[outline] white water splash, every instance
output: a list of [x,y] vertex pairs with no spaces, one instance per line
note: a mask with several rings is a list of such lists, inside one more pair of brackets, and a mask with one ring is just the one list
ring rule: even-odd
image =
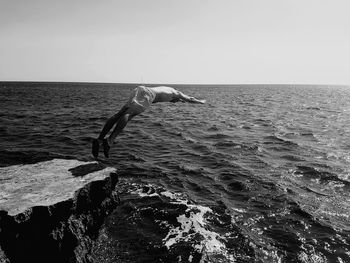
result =
[[[207,256],[219,255],[225,258],[225,262],[236,262],[233,256],[228,253],[226,246],[224,243],[224,237],[217,233],[211,230],[207,222],[206,217],[214,214],[214,212],[208,207],[193,204],[189,204],[189,202],[182,194],[169,191],[158,191],[150,190],[145,193],[143,188],[141,187],[130,193],[137,194],[142,197],[161,196],[171,199],[170,203],[182,205],[186,205],[187,207],[184,214],[179,215],[177,218],[178,223],[180,223],[180,226],[171,228],[166,236],[163,240],[164,244],[167,248],[169,250],[176,244],[183,242],[191,244],[195,251]],[[150,189],[156,189],[157,187],[149,184],[145,186]],[[187,261],[191,262],[194,256],[190,255]]]

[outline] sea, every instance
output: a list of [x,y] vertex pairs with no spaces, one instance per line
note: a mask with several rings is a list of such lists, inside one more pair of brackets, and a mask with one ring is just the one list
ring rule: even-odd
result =
[[[118,169],[119,181],[115,191],[119,194],[120,204],[105,220],[91,252],[91,262],[308,262],[350,262],[350,87],[342,86],[295,85],[169,85],[191,96],[207,100],[207,104],[173,103],[157,103],[130,121],[111,149],[109,160],[100,153],[100,162]],[[0,82],[0,167],[26,164],[58,158],[94,161],[91,152],[91,140],[97,137],[107,119],[122,107],[137,84]]]

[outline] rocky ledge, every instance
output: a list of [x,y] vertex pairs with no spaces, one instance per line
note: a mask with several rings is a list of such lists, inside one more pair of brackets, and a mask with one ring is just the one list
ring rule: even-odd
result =
[[118,204],[118,197],[114,189],[118,180],[115,168],[107,167],[96,162],[83,162],[75,160],[55,159],[28,165],[17,165],[0,168],[0,262],[91,262],[90,255],[92,246],[106,217]]

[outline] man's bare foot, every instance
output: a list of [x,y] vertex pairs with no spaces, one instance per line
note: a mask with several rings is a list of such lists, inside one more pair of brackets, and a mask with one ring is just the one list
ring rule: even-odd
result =
[[93,158],[97,158],[99,153],[99,141],[96,139],[95,138],[92,142],[92,155],[95,157]]
[[110,147],[108,143],[107,139],[103,139],[103,146],[104,154],[106,158],[109,158],[109,153]]

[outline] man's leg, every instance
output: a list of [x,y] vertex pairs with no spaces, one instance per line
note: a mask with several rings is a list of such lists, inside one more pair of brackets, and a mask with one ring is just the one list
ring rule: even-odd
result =
[[127,106],[123,106],[123,107],[118,113],[114,115],[110,118],[108,119],[103,128],[98,138],[98,140],[102,141],[107,134],[111,129],[119,120],[124,114],[128,108]]
[[125,113],[128,108],[127,106],[123,106],[121,110],[116,114],[109,118],[105,124],[98,138],[99,139],[94,139],[92,142],[92,155],[96,158],[98,157],[99,149],[100,142],[102,142],[104,138],[114,125],[116,123],[117,123],[121,116]]
[[109,145],[111,145],[113,144],[116,137],[120,134],[127,124],[135,115],[129,114],[124,114],[124,115],[120,117],[117,124],[107,140]]
[[127,124],[135,115],[129,114],[123,114],[119,119],[113,131],[110,136],[106,139],[103,140],[104,154],[108,159],[109,156],[109,151],[111,146],[114,142],[115,138],[120,134]]

